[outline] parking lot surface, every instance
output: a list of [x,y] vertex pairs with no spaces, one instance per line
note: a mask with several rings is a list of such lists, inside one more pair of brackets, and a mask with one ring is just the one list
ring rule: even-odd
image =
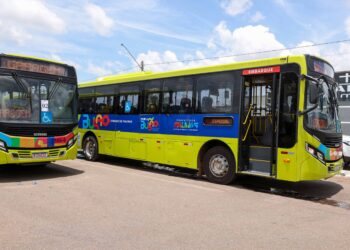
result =
[[89,162],[81,159],[73,161],[57,162],[44,167],[36,166],[0,166],[0,245],[1,249],[250,249],[254,248],[273,249],[299,248],[312,249],[328,248],[347,249],[350,244],[350,178],[346,176],[338,176],[325,181],[302,182],[298,184],[279,182],[258,178],[241,177],[235,185],[226,186],[209,183],[204,179],[199,179],[187,174],[154,169],[143,167],[137,162],[109,158],[101,162]]

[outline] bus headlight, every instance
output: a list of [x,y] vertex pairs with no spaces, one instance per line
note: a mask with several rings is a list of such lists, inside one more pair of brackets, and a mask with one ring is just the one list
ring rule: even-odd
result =
[[73,138],[68,141],[67,146],[68,149],[74,145],[74,144],[77,140],[78,136],[76,134]]
[[0,140],[0,150],[7,152],[6,143]]
[[74,139],[73,138],[69,140],[67,144],[67,148],[70,148],[74,143]]

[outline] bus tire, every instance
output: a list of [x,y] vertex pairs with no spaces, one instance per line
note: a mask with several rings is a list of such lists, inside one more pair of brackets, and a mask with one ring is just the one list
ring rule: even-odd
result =
[[85,159],[91,161],[95,161],[97,160],[99,156],[98,151],[98,142],[95,136],[90,135],[86,137],[83,142],[83,151]]
[[235,162],[233,154],[226,148],[222,146],[215,146],[207,151],[204,156],[203,161],[203,166],[205,174],[208,180],[215,183],[227,185],[233,182],[236,176],[235,171]]

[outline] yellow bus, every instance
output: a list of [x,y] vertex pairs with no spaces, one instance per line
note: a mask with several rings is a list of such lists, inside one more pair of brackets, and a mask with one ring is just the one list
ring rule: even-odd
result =
[[77,148],[78,118],[77,112],[78,100],[77,79],[74,67],[64,64],[39,58],[16,55],[0,54],[0,164],[45,164],[56,160],[75,159],[77,154]]
[[98,159],[99,155],[108,155],[197,170],[199,175],[205,174],[210,181],[223,184],[231,183],[238,175],[254,175],[295,182],[328,178],[342,170],[342,137],[335,92],[334,71],[331,65],[322,59],[308,55],[297,55],[243,62],[158,73],[144,72],[98,78],[96,81],[79,84],[79,129],[80,143],[86,159],[93,161]]

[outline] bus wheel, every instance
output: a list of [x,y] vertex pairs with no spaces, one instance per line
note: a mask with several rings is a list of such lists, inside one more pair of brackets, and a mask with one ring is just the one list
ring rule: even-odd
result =
[[96,161],[98,158],[98,143],[95,137],[93,136],[88,136],[84,139],[83,146],[83,152],[86,159],[90,161]]
[[235,172],[235,163],[234,158],[231,152],[222,146],[217,146],[210,149],[206,152],[204,156],[203,163],[204,171],[209,181],[216,183],[223,184],[229,184],[234,181],[235,177],[236,177]]

